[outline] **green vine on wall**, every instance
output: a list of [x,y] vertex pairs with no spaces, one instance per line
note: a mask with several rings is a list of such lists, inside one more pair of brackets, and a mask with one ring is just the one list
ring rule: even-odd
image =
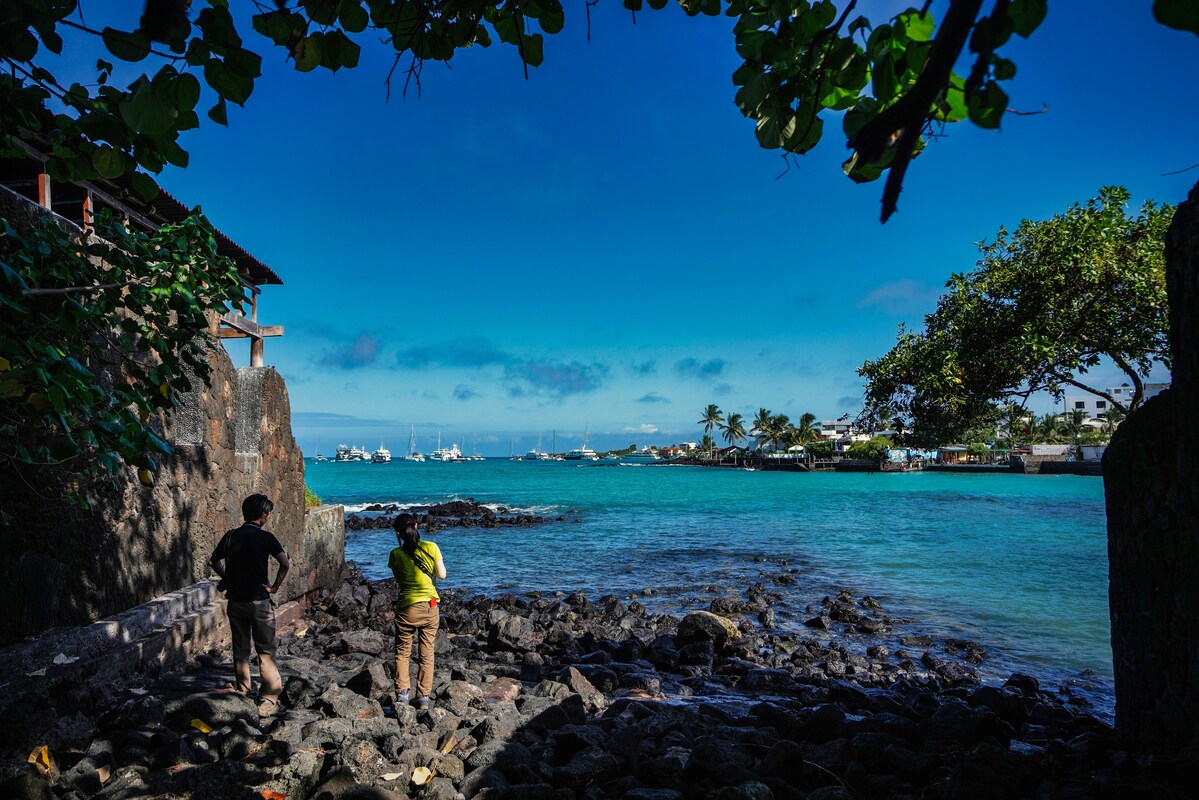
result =
[[96,217],[94,235],[80,235],[47,214],[19,227],[0,218],[0,461],[10,466],[61,466],[84,481],[71,495],[81,498],[103,481],[114,483],[125,464],[137,468],[142,483],[151,484],[159,457],[173,450],[163,435],[163,414],[176,407],[182,394],[192,389],[192,378],[208,381],[208,315],[239,307],[243,291],[234,262],[218,253],[214,229],[200,213],[152,232],[126,229],[122,221],[103,209]]

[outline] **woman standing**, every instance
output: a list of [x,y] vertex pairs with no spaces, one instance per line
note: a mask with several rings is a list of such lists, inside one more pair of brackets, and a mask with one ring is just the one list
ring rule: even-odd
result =
[[419,634],[419,667],[416,694],[418,708],[423,711],[429,707],[433,681],[435,637],[439,626],[438,594],[434,583],[435,579],[445,579],[446,571],[440,550],[434,542],[420,540],[415,516],[409,514],[399,514],[393,524],[399,546],[391,551],[388,564],[396,580],[399,592],[395,608],[395,688],[397,705],[409,702],[410,692],[410,661],[414,635]]

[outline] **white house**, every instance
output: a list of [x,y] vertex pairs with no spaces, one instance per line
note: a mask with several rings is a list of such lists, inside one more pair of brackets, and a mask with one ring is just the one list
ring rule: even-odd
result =
[[[1065,397],[1065,413],[1069,413],[1078,410],[1084,411],[1091,418],[1103,419],[1111,406],[1110,401],[1088,393],[1087,395]],[[1133,393],[1132,387],[1125,383],[1118,387],[1107,388],[1107,392],[1114,398],[1124,404],[1131,400]],[[1142,399],[1146,400],[1160,393],[1170,387],[1170,382],[1164,383],[1147,383],[1143,385],[1144,395]]]

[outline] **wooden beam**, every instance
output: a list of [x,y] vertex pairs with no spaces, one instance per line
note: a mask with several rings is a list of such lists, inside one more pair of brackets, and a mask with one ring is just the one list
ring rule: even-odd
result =
[[263,338],[280,337],[284,335],[284,326],[260,326],[261,333],[258,335],[248,333],[232,328],[222,327],[219,331],[219,335],[221,339],[230,338]]
[[82,213],[83,231],[90,232],[92,228],[94,209],[92,193],[87,190],[82,203]]
[[240,338],[244,337],[257,338],[283,336],[283,326],[263,326],[246,318],[242,315],[226,312],[220,319],[221,323],[228,326],[238,332],[237,334],[221,332],[222,338]]

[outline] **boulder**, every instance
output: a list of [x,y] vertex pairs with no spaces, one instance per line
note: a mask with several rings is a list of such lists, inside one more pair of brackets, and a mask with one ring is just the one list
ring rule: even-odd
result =
[[724,651],[731,641],[741,638],[741,632],[735,623],[724,617],[705,611],[697,611],[687,614],[680,623],[676,636],[676,640],[680,646],[697,642],[710,642],[718,653]]

